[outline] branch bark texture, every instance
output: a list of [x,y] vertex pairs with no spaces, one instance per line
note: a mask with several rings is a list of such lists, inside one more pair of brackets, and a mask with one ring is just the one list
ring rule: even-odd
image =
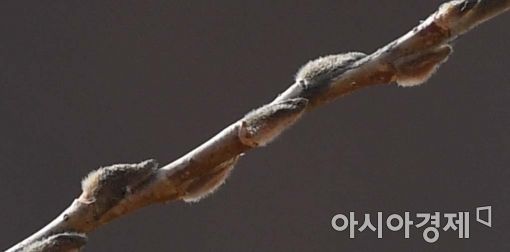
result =
[[154,159],[135,164],[120,164],[101,168],[90,173],[82,182],[83,193],[65,210],[45,227],[6,251],[12,252],[17,251],[77,251],[86,243],[86,235],[112,220],[149,205],[179,200],[196,201],[212,192],[222,183],[241,155],[254,148],[266,145],[301,118],[301,116],[317,107],[358,89],[378,84],[387,84],[396,83],[402,86],[413,86],[425,82],[448,57],[452,51],[450,43],[464,33],[484,22],[510,9],[510,0],[454,0],[441,5],[438,10],[406,34],[371,54],[355,53],[327,56],[310,62],[301,69],[297,75],[296,82],[269,103],[249,113],[220,132],[212,138],[177,160],[160,168]]

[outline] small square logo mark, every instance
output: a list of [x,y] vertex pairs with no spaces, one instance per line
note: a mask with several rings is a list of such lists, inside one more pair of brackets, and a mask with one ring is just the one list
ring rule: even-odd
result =
[[[491,218],[492,211],[491,206],[487,206],[483,207],[478,207],[476,210],[476,216],[477,222],[478,222],[489,227],[492,227],[492,216]],[[482,219],[482,214],[484,215],[483,218],[486,215],[486,220]],[[486,212],[486,214],[484,213]]]

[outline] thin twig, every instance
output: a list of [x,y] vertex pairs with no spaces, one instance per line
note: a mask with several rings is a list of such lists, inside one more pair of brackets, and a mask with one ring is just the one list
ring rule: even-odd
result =
[[159,169],[155,160],[148,160],[138,164],[122,164],[101,168],[91,173],[82,183],[83,194],[47,226],[6,251],[75,251],[86,243],[86,234],[115,219],[150,204],[180,200],[195,201],[215,190],[223,181],[242,154],[253,148],[265,145],[298,120],[304,113],[360,88],[381,84],[397,83],[402,86],[411,86],[425,82],[448,57],[452,51],[449,43],[475,26],[510,9],[510,0],[455,0],[444,4],[428,18],[408,33],[371,54],[353,53],[324,57],[310,62],[301,69],[297,75],[296,82],[270,103],[248,114],[238,121],[232,124],[203,144],[177,160]]

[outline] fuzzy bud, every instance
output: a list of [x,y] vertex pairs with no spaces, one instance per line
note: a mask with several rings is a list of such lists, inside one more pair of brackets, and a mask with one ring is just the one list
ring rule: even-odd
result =
[[20,251],[25,252],[76,252],[80,250],[80,248],[84,246],[87,241],[87,237],[83,234],[77,233],[60,233],[45,238],[41,240],[36,241]]
[[303,98],[296,98],[276,102],[265,105],[249,113],[243,118],[239,133],[239,138],[244,144],[252,147],[263,146],[267,144],[273,140],[298,120],[303,114],[308,103],[308,100]]
[[82,181],[82,188],[83,192],[80,198],[81,201],[90,203],[94,202],[97,209],[96,214],[100,214],[106,211],[115,205],[128,194],[132,193],[136,188],[146,181],[153,175],[157,168],[159,163],[152,159],[136,164],[117,164],[100,168],[88,174]]
[[435,73],[442,63],[446,62],[453,49],[448,44],[428,51],[423,53],[419,53],[403,57],[397,60],[394,65],[397,72],[396,77],[396,81],[399,86],[406,87],[411,87],[419,85],[425,82]]

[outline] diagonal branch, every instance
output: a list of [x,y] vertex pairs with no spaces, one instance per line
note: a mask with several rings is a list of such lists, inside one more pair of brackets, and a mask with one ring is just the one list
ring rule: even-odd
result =
[[203,144],[177,160],[158,169],[155,160],[149,160],[136,164],[122,164],[104,167],[90,173],[82,182],[83,194],[48,225],[6,251],[73,251],[85,244],[86,234],[107,223],[140,208],[156,203],[179,200],[196,201],[217,189],[223,182],[241,155],[251,149],[266,145],[294,123],[305,113],[317,107],[358,89],[378,84],[388,84],[396,82],[399,86],[413,86],[425,82],[448,57],[453,50],[449,44],[459,36],[480,24],[510,9],[510,0],[454,0],[444,4],[428,18],[405,35],[369,55],[361,53],[350,53],[326,56],[309,62],[298,71],[295,83],[277,97],[274,101],[251,112],[238,121],[232,124]]

